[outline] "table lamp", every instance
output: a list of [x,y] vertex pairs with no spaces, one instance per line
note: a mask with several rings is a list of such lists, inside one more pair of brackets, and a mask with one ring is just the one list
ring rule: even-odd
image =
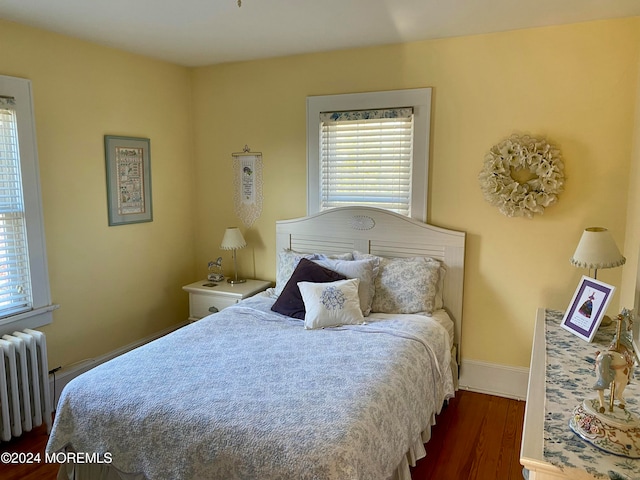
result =
[[236,250],[245,247],[247,244],[240,230],[236,227],[228,227],[225,231],[220,248],[224,250],[233,250],[233,259],[235,276],[227,280],[228,283],[235,284],[247,282],[245,279],[238,279],[238,274],[236,256]]
[[[621,254],[613,238],[608,229],[601,227],[590,227],[585,229],[577,247],[570,262],[574,266],[583,268],[594,269],[594,279],[597,279],[597,273],[598,269],[617,267],[623,265],[626,261],[625,257]],[[605,315],[602,322],[603,326],[611,323],[611,319]]]
[[622,255],[618,249],[613,238],[608,230],[602,227],[590,227],[585,229],[578,245],[570,261],[572,265],[584,268],[595,269],[594,278],[597,279],[597,269],[612,268],[620,266],[624,264],[626,260]]

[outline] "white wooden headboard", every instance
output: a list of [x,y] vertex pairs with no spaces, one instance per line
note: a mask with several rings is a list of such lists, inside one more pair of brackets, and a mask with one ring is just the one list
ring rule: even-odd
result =
[[462,320],[465,243],[465,233],[436,227],[386,210],[368,207],[345,207],[328,210],[311,216],[276,222],[276,252],[286,248],[305,253],[322,253],[331,254],[357,251],[388,257],[429,256],[443,261],[447,269],[445,279],[443,296],[445,308],[455,323],[455,341],[459,355]]

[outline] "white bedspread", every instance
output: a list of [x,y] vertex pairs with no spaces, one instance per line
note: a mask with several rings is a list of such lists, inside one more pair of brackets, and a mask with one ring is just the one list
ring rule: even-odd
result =
[[273,299],[259,295],[181,329],[97,367],[69,383],[62,393],[47,451],[52,452],[69,447],[78,452],[111,454],[114,467],[125,473],[143,473],[148,480],[213,479],[288,479],[363,480],[388,479],[445,401],[454,394],[450,368],[450,347],[447,331],[436,322],[417,315],[404,315],[355,326],[318,330],[304,330],[302,322],[269,311]]

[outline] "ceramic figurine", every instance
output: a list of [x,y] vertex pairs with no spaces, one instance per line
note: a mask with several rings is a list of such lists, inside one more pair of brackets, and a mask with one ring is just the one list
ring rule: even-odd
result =
[[613,405],[617,399],[620,408],[625,409],[624,391],[633,375],[633,368],[636,360],[632,341],[632,334],[633,314],[627,309],[623,309],[616,319],[618,322],[616,334],[607,351],[596,352],[595,367],[597,380],[593,388],[598,392],[600,407],[600,413],[605,412],[605,390],[611,388],[608,410],[613,412]]
[[219,282],[224,280],[222,265],[222,257],[218,257],[216,261],[210,261],[208,264],[208,268],[209,272],[207,276],[207,280],[215,282]]

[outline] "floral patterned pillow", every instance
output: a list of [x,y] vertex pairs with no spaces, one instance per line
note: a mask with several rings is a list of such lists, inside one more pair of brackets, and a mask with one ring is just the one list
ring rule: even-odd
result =
[[[372,304],[371,313],[394,313],[407,314],[423,312],[429,315],[433,313],[437,306],[436,297],[438,292],[441,264],[438,260],[426,257],[390,258],[380,257],[379,273],[375,280],[375,293]],[[370,258],[371,255],[354,252],[354,258]]]
[[276,277],[275,295],[279,296],[302,258],[305,258],[311,260],[319,258],[317,254],[313,253],[309,254],[300,253],[289,249],[285,249],[280,252],[278,258]]
[[360,306],[360,300],[358,294],[359,279],[355,278],[325,283],[297,282],[305,307],[305,329],[313,329],[363,323],[364,319]]

